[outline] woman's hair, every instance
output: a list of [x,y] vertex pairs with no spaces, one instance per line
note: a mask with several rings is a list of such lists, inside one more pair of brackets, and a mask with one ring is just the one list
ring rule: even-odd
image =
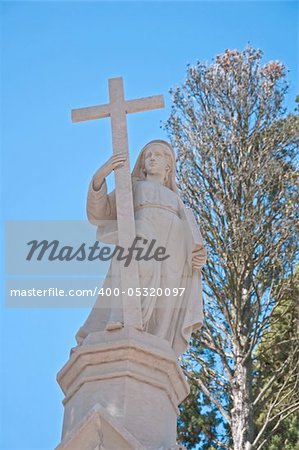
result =
[[166,186],[175,192],[177,192],[177,188],[175,178],[175,172],[176,168],[175,161],[175,154],[171,145],[167,142],[163,140],[152,140],[143,147],[138,157],[132,173],[132,177],[134,181],[137,180],[146,180],[146,175],[144,169],[145,154],[148,149],[153,145],[157,146],[157,145],[162,147],[164,155],[166,156],[169,164],[169,171],[167,172],[167,176],[165,180],[164,185]]

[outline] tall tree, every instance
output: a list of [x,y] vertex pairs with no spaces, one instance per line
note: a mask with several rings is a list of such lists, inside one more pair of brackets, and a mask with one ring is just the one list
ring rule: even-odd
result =
[[[206,448],[245,450],[260,450],[268,442],[280,423],[299,408],[298,399],[292,398],[296,347],[294,341],[283,363],[273,368],[273,375],[265,385],[261,381],[265,375],[256,367],[257,347],[268,332],[274,319],[279,321],[283,313],[284,295],[292,276],[296,252],[296,242],[294,237],[296,193],[295,184],[295,151],[298,145],[298,117],[286,113],[283,103],[287,88],[284,65],[275,61],[262,64],[262,51],[248,47],[243,51],[227,50],[210,64],[198,62],[196,66],[188,66],[186,81],[172,92],[173,102],[171,115],[166,126],[178,155],[178,178],[185,203],[191,207],[197,216],[208,250],[209,258],[204,270],[205,324],[201,331],[194,335],[193,344],[184,361],[186,372],[213,413],[217,422],[210,426],[211,438],[205,440]],[[273,387],[277,379],[285,376],[285,388],[277,392]],[[261,424],[257,426],[256,420],[265,405],[271,405]],[[188,431],[183,419],[181,431]],[[207,410],[201,407],[201,413],[205,414]],[[218,424],[221,417],[224,425]],[[182,440],[188,442],[186,435]]]

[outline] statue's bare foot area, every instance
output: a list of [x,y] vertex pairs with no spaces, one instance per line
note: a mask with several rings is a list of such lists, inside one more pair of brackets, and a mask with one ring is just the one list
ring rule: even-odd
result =
[[117,329],[121,329],[123,326],[124,325],[120,322],[109,322],[106,326],[105,330],[108,331],[112,331]]

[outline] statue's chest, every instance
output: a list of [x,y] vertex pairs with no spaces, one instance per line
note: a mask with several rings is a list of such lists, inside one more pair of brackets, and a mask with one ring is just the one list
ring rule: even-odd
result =
[[162,185],[158,183],[150,181],[138,181],[134,183],[133,189],[134,205],[136,207],[144,205],[149,203],[150,204],[159,206],[166,206],[170,207],[175,210],[178,210],[178,200],[177,196],[174,192]]

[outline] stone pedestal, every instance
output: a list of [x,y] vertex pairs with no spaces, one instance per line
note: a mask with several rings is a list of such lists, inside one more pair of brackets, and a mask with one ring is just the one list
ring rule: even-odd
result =
[[168,450],[176,447],[176,423],[179,405],[190,392],[183,373],[176,361],[176,357],[168,342],[147,333],[131,328],[125,328],[120,330],[100,332],[89,334],[81,345],[72,350],[70,359],[58,374],[57,379],[65,395],[64,404],[65,411],[61,444],[55,450],[123,450],[127,449],[160,450]]

